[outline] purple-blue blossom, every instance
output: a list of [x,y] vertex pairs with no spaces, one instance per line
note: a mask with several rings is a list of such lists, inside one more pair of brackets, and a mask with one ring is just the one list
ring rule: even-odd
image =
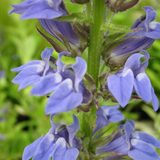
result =
[[94,129],[93,134],[94,134],[101,128],[108,125],[110,123],[114,123],[119,122],[125,119],[121,112],[118,110],[116,110],[120,107],[118,105],[116,106],[103,106],[98,109],[96,113],[97,120],[96,123],[96,128]]
[[[150,80],[145,72],[146,67],[147,69],[148,63],[149,55],[147,51],[142,50],[145,55],[138,53],[136,53],[129,57],[125,64],[124,69],[123,69],[117,73],[108,77],[107,82],[108,88],[109,90],[113,95],[121,106],[124,107],[127,105],[131,97],[132,93],[136,92],[142,99],[148,103],[151,101],[152,101],[153,107],[155,111],[157,111],[159,107],[159,102],[157,97],[154,92],[154,90],[151,84]],[[147,59],[143,62],[140,61],[141,57]]]
[[28,160],[32,158],[33,156],[33,160],[50,160],[51,156],[53,160],[76,160],[76,157],[77,159],[79,153],[79,149],[81,148],[79,139],[75,136],[79,129],[79,122],[78,118],[74,115],[73,116],[73,124],[67,126],[65,125],[60,126],[60,125],[53,123],[52,118],[55,115],[51,115],[51,124],[52,126],[49,131],[45,136],[42,136],[36,140],[31,144],[26,147],[25,148],[23,154],[22,160]]
[[8,13],[10,14],[14,12],[14,13],[21,14],[21,19],[53,19],[61,16],[65,14],[66,13],[66,9],[63,1],[61,0],[30,0],[26,0],[21,3],[14,5],[10,5],[15,9],[13,9]]
[[160,158],[156,151],[152,148],[152,146],[158,148],[160,148],[160,141],[157,140],[157,139],[150,135],[146,133],[140,131],[136,131],[134,130],[135,126],[135,122],[132,120],[127,120],[127,121],[124,125],[120,125],[119,130],[119,131],[111,141],[103,146],[97,148],[97,154],[102,154],[108,152],[115,152],[115,156],[112,156],[104,158],[105,160],[109,160],[119,158],[124,156],[127,155],[134,159],[135,160],[160,160]]
[[127,40],[113,49],[111,52],[110,56],[108,58],[113,61],[117,63],[121,63],[122,59],[125,59],[134,53],[136,53],[140,51],[142,49],[146,49],[150,47],[156,39],[160,39],[160,23],[156,22],[151,22],[154,21],[156,18],[156,12],[152,7],[148,6],[144,7],[143,8],[146,13],[146,16],[143,16],[137,19],[131,28],[132,29],[136,30],[141,29],[141,30],[131,33],[127,34],[124,38],[128,38],[134,36],[135,36],[139,38],[132,38]]
[[61,16],[65,16],[67,15],[67,11],[64,2],[61,0],[33,0],[35,1],[29,0],[27,0],[17,5],[10,5],[15,8],[13,9],[8,13],[10,14],[14,12],[14,13],[21,14],[21,19],[38,19],[42,27],[51,35],[56,38],[64,44],[64,43],[60,36],[59,35],[66,37],[66,38],[70,43],[74,45],[79,46],[79,39],[75,32],[74,31],[70,22],[59,22],[52,19],[57,18]]
[[[86,61],[79,57],[76,58],[76,62],[69,69],[65,69],[65,65],[61,60],[62,55],[71,54],[68,52],[61,52],[57,61],[56,60],[56,64],[52,64],[50,60],[51,54],[52,56],[53,49],[47,48],[42,52],[41,56],[43,60],[44,61],[39,61],[35,60],[28,63],[12,70],[16,72],[20,72],[13,80],[12,82],[15,83],[20,84],[19,89],[25,88],[26,87],[30,85],[34,85],[33,86],[30,93],[32,95],[39,95],[41,96],[46,95],[53,91],[54,91],[49,98],[47,102],[45,110],[46,114],[50,114],[69,111],[77,107],[82,103],[87,103],[90,99],[90,95],[89,91],[85,88],[83,80],[83,78],[86,72],[87,68]],[[58,68],[56,69],[53,68],[49,65],[55,65],[53,66]],[[70,70],[70,69],[74,71],[74,76]]]

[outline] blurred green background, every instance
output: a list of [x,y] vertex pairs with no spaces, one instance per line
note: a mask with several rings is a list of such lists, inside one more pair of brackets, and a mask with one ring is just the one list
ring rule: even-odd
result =
[[[11,83],[12,79],[15,77],[16,73],[10,71],[10,69],[17,67],[31,60],[40,59],[41,52],[47,47],[52,47],[37,33],[35,26],[39,22],[36,20],[19,20],[21,15],[13,14],[8,16],[8,12],[13,8],[9,6],[14,2],[10,0],[0,0],[0,160],[21,160],[24,147],[28,145],[44,133],[48,132],[50,127],[49,116],[44,116],[44,109],[47,98],[31,96],[29,94],[31,87],[26,88],[18,92],[18,85]],[[147,104],[140,100],[137,100],[133,103],[128,105],[123,111],[123,113],[126,117],[126,119],[132,119],[136,121],[136,129],[143,131],[153,135],[160,140],[160,112],[155,113],[152,108],[152,104]],[[113,20],[113,24],[126,25],[130,28],[137,18],[145,13],[142,8],[142,6],[152,6],[157,12],[157,17],[156,21],[160,23],[160,4],[159,0],[141,0],[140,3],[128,11],[116,14]],[[160,101],[160,40],[156,40],[152,48],[147,50],[153,58],[149,62],[149,66],[146,71],[151,81],[156,93]],[[69,0],[64,0],[69,11],[70,12],[78,12],[83,10],[83,5],[72,4]],[[57,117],[56,121],[71,123],[73,118],[68,114],[62,114]],[[23,1],[21,0],[15,0],[14,5]],[[156,150],[160,153],[160,151]]]

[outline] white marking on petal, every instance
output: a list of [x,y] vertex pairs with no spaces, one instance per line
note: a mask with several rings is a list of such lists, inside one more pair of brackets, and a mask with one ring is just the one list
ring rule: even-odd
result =
[[64,147],[66,146],[66,142],[64,138],[63,139],[62,137],[58,139],[56,143],[59,141],[60,141],[60,142],[63,148]]
[[138,131],[137,133],[136,131],[132,133],[132,137],[138,139],[139,139]]
[[139,81],[141,81],[144,77],[146,74],[145,73],[141,73],[137,75],[136,79]]
[[129,71],[130,73],[131,69],[129,69],[123,73],[122,76],[123,77],[125,77],[128,73]]
[[49,142],[50,140],[50,142],[54,140],[54,135],[50,133],[49,132],[47,137]]
[[54,5],[54,4],[53,0],[47,0],[48,4],[52,9]]
[[71,80],[72,79],[66,79],[67,85],[68,83],[68,88],[71,89],[72,89],[73,84]]
[[131,143],[134,147],[137,143],[137,140],[135,139],[131,139]]
[[105,109],[104,111],[105,115],[109,115],[109,109]]
[[44,61],[40,62],[40,63],[37,68],[37,72],[39,72],[43,71],[45,66],[45,62]]
[[62,76],[58,73],[56,73],[55,76],[55,81],[56,83],[60,83],[62,80]]
[[152,22],[149,24],[149,28],[154,30],[156,28],[157,24],[157,22]]

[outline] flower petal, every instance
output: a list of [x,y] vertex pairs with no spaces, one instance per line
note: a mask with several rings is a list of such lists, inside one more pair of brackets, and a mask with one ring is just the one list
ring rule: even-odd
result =
[[152,99],[152,104],[155,112],[156,111],[159,109],[159,101],[156,95],[155,95],[153,87],[151,87]]
[[141,98],[147,102],[150,102],[152,98],[151,89],[151,85],[150,81],[148,77],[145,73],[142,73],[138,74],[134,80],[134,86],[137,93]]
[[157,153],[151,146],[144,142],[139,140],[133,139],[132,138],[131,143],[133,148],[128,152],[128,155],[132,158],[138,160],[158,160],[160,159],[158,154]]
[[107,80],[108,84],[108,87],[110,91],[116,99],[121,106],[124,107],[126,106],[129,101],[130,100],[133,88],[133,81],[134,79],[132,71],[129,69],[120,77],[116,75],[109,76]]
[[146,133],[138,131],[137,131],[132,134],[132,138],[143,141],[153,146],[154,147],[160,148],[160,141],[157,140],[157,139],[150,135]]
[[124,71],[126,71],[128,69],[134,70],[140,67],[141,61],[140,63],[140,58],[144,57],[144,55],[137,53],[133,55],[128,58],[125,64]]
[[28,8],[23,14],[22,13],[21,19],[53,19],[59,17],[63,15],[63,12],[61,12],[57,11],[50,7],[48,3],[46,2],[48,1],[38,1],[40,2],[36,3]]
[[78,156],[79,152],[78,149],[74,148],[68,148],[63,159],[64,160],[76,160]]
[[56,142],[56,144],[55,142],[56,147],[53,152],[53,155],[52,160],[64,160],[64,157],[67,149],[67,145],[65,139],[63,138],[59,138]]
[[62,52],[58,55],[58,59],[56,63],[57,65],[57,73],[61,73],[63,69],[64,64],[61,60],[61,57],[65,55],[66,54],[72,54],[69,52]]
[[53,146],[54,142],[54,135],[49,133],[47,133],[42,140],[39,145],[37,149],[33,158],[33,160],[38,160],[40,159],[45,160],[49,160],[50,158],[50,156],[49,156],[51,153],[48,153],[48,149],[49,150],[51,151],[49,152],[53,152],[53,150],[50,150],[50,146],[51,147],[55,147]]
[[105,115],[104,110],[103,111],[102,107],[98,109],[96,113],[97,120],[96,121],[96,127],[93,132],[93,135],[101,128],[109,124],[110,122],[107,117],[107,115]]
[[53,49],[46,47],[45,50],[41,53],[41,57],[45,62],[47,58],[49,61],[50,57],[51,55],[52,57]]
[[43,136],[39,138],[29,145],[25,147],[24,151],[23,152],[22,160],[29,160],[34,154],[39,144],[44,137],[45,136]]
[[125,141],[123,136],[120,136],[120,137],[116,139],[113,141],[112,141],[105,145],[101,147],[98,147],[97,149],[97,153],[100,154],[107,152],[114,152],[118,153],[127,154],[129,149],[128,150],[128,146],[126,142]]
[[76,58],[76,62],[72,67],[73,71],[74,69],[75,79],[75,89],[78,93],[79,91],[79,84],[82,80],[85,74],[87,69],[87,65],[84,59],[83,59],[79,57]]
[[56,73],[57,74],[52,74],[44,77],[42,78],[41,79],[38,83],[35,84],[30,93],[32,95],[45,95],[51,92],[59,85],[62,80],[62,78],[60,74]]
[[72,88],[72,81],[69,79],[67,79],[61,83],[56,89],[54,93],[52,94],[47,102],[45,110],[46,115],[47,114],[53,114],[62,112],[66,112],[71,110],[75,108],[79,105],[81,104],[83,98],[81,93],[75,93]]
[[18,67],[10,70],[14,72],[19,72],[25,68],[32,65],[40,65],[45,66],[45,62],[41,60],[33,60],[35,61],[31,61],[19,67]]
[[39,75],[32,75],[34,76],[30,76],[21,82],[19,87],[18,90],[20,90],[28,86],[36,84],[34,83],[38,81],[39,79],[40,81],[41,76]]
[[35,75],[40,75],[42,72],[44,68],[44,66],[42,65],[33,65],[29,66],[23,69],[12,81],[14,83],[19,84],[23,82],[23,80],[24,80],[29,77]]
[[73,139],[75,136],[75,135],[78,131],[80,126],[79,125],[79,121],[77,117],[73,114],[73,124],[67,126],[67,130],[69,134],[69,143],[72,148],[73,146]]

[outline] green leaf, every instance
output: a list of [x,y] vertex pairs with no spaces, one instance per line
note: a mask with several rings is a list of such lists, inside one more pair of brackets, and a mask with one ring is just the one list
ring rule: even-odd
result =
[[56,18],[53,20],[59,21],[70,22],[74,22],[75,21],[81,23],[87,23],[91,22],[91,17],[89,20],[88,17],[87,18],[86,14],[82,13],[73,13],[71,14],[66,16],[58,17],[60,18]]
[[96,108],[97,107],[93,106],[89,109],[91,110],[85,114],[85,119],[88,124],[92,130],[93,129],[95,128],[96,120]]
[[122,35],[126,33],[124,32],[116,32],[118,33],[111,34],[106,37],[103,42],[103,46],[107,46],[110,42],[112,42]]
[[101,97],[99,101],[99,106],[114,106],[119,105],[119,103],[113,102],[112,101],[111,99],[110,99],[106,101],[103,101],[105,100]]
[[107,31],[114,32],[118,32],[116,31],[127,33],[125,34],[130,33],[134,31],[132,30],[128,27],[127,26],[119,25],[110,24],[108,25],[104,25],[101,27],[101,31]]

